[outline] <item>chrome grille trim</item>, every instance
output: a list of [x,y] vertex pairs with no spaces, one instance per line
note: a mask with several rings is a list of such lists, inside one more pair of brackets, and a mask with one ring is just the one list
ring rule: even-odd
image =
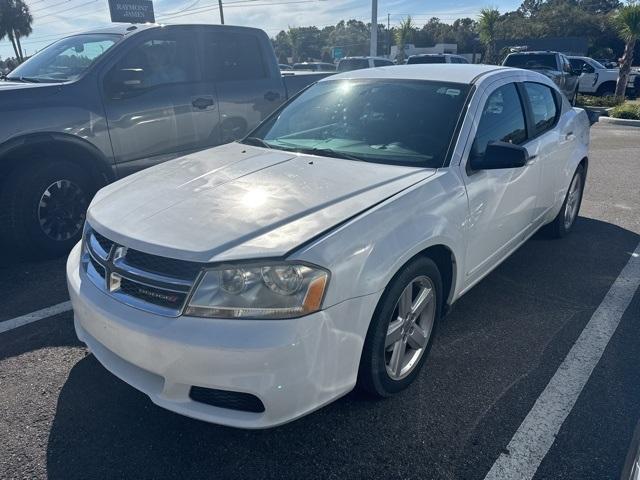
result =
[[[195,282],[194,278],[181,278],[177,275],[165,275],[145,270],[128,263],[127,258],[128,248],[109,240],[93,230],[87,225],[83,236],[82,267],[92,283],[106,294],[122,303],[144,311],[168,317],[177,317],[181,315],[189,298]],[[137,256],[142,255],[148,257],[151,261],[166,262],[173,265],[181,266],[181,260],[167,259],[135,251]],[[184,262],[192,269],[194,262]],[[109,251],[105,250],[104,245],[110,246]],[[205,268],[203,263],[200,269]]]

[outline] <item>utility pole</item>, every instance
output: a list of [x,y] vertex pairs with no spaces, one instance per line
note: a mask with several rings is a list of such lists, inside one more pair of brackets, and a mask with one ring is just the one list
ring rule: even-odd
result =
[[388,13],[387,18],[387,53],[390,58],[391,54],[391,41],[390,22],[390,13]]
[[377,56],[377,32],[378,28],[377,17],[377,0],[372,0],[372,18],[371,23],[370,46],[370,56]]
[[223,9],[222,0],[218,0],[219,6],[220,17],[221,23],[222,24],[224,25],[224,18]]

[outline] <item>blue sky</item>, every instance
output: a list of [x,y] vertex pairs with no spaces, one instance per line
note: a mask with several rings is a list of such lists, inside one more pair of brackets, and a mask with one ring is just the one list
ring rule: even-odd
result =
[[[355,19],[369,21],[371,4],[366,0],[224,0],[226,24],[246,25],[262,28],[271,36],[289,26],[332,25],[342,19]],[[30,6],[34,19],[32,36],[23,39],[23,46],[29,55],[62,36],[98,27],[109,26],[108,0],[25,0]],[[416,0],[378,0],[378,11],[379,23],[386,23],[387,13],[391,14],[391,23],[396,24],[410,13],[418,24],[424,23],[431,17],[436,16],[449,23],[460,17],[475,17],[480,9],[488,5],[494,6],[503,11],[517,7],[521,1],[508,0],[490,1],[474,0],[451,1],[441,0],[422,1]],[[219,23],[217,0],[154,0],[156,19],[164,23]],[[14,56],[10,43],[5,39],[0,42],[0,57]]]

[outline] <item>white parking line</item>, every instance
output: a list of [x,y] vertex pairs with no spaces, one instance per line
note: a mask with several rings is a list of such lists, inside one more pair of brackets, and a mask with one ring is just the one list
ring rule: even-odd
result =
[[66,301],[43,309],[4,321],[0,321],[0,333],[6,332],[24,325],[31,323],[65,312],[72,310],[71,301]]
[[558,369],[507,446],[508,454],[500,454],[484,480],[504,480],[508,479],[527,480],[534,476],[540,464],[552,445],[559,430],[571,410],[619,324],[621,318],[632,299],[640,283],[640,243],[627,263]]

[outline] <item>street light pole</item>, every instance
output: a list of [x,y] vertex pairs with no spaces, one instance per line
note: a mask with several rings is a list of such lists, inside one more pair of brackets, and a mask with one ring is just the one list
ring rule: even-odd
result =
[[222,0],[218,0],[221,24],[225,24],[224,19],[223,9]]
[[370,56],[377,56],[377,32],[378,28],[377,17],[377,0],[372,0],[372,18],[371,23],[370,46]]

